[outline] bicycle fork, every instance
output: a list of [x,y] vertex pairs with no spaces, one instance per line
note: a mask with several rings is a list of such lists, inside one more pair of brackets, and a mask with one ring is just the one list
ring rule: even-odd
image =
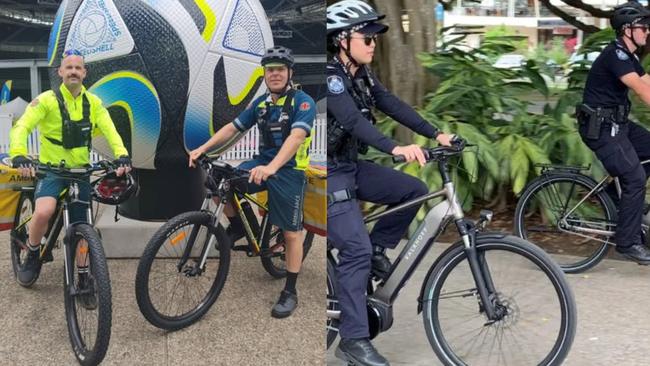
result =
[[476,287],[477,292],[482,308],[485,312],[490,323],[498,320],[505,315],[496,304],[496,291],[484,253],[478,254],[476,247],[476,237],[477,229],[473,222],[464,219],[455,221],[465,245],[464,251],[467,257],[469,265]]

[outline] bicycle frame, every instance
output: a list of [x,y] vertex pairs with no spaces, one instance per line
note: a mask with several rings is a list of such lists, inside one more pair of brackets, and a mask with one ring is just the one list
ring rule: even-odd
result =
[[[567,218],[582,205],[585,201],[591,197],[597,192],[601,191],[604,185],[611,179],[613,178],[617,193],[620,198],[622,191],[620,182],[618,177],[612,177],[610,174],[601,179],[598,183],[592,190],[564,215],[561,219],[562,226],[559,229],[566,232],[573,232],[579,236],[595,240],[613,245],[615,244],[608,240],[604,240],[591,236],[580,233],[585,233],[595,235],[601,235],[610,238],[614,236],[615,232],[614,230],[607,230],[584,227],[573,225],[568,222]],[[606,226],[615,228],[617,223],[607,223]],[[650,163],[650,159],[641,162],[641,166]],[[594,226],[598,225],[603,223],[591,222],[585,222]],[[579,174],[581,173],[577,172],[575,173]]]
[[[247,254],[250,256],[258,255],[261,253],[262,243],[268,240],[270,229],[268,222],[268,215],[264,215],[261,225],[259,239],[254,234],[251,225],[242,208],[240,196],[253,203],[264,210],[268,212],[268,207],[262,203],[250,194],[237,191],[230,191],[231,187],[228,184],[228,179],[222,178],[217,186],[216,193],[220,201],[212,212],[213,216],[212,226],[216,226],[220,219],[226,204],[232,199],[237,212],[243,223],[248,236],[251,240],[253,250]],[[210,202],[216,194],[208,188],[200,210],[203,211],[209,211]],[[204,247],[201,257],[200,268],[203,268],[208,257],[208,248],[212,247],[215,243],[216,237],[212,236],[208,245]],[[198,233],[198,228],[193,228],[189,239],[192,243]],[[184,264],[189,255],[190,247],[187,247],[180,263]]]
[[[379,303],[385,307],[391,307],[399,293],[426,255],[436,239],[453,219],[454,220],[464,244],[473,278],[486,313],[489,319],[495,319],[496,315],[494,305],[490,300],[490,294],[494,292],[494,286],[484,261],[478,256],[474,243],[474,229],[468,230],[467,223],[454,186],[446,167],[446,160],[437,161],[443,180],[443,188],[376,214],[370,215],[364,219],[365,224],[374,221],[393,213],[422,203],[428,200],[438,197],[446,197],[443,201],[430,209],[425,218],[402,250],[398,258],[393,265],[387,278],[378,284],[374,292],[368,295],[368,301]],[[340,319],[340,310],[327,310],[328,318]]]
[[[74,202],[81,202],[78,197],[79,191],[78,183],[71,181],[66,189],[59,195],[52,223],[49,227],[44,240],[39,256],[42,260],[44,256],[52,251],[62,230],[66,232],[70,224],[69,217],[68,204]],[[64,264],[65,270],[66,284],[70,284],[69,271],[70,264],[68,263],[67,256],[68,245],[64,237],[63,244]],[[92,211],[89,202],[82,202],[88,204],[87,211],[87,223],[92,226],[93,222]],[[17,229],[24,227],[30,222],[32,217],[30,215]]]

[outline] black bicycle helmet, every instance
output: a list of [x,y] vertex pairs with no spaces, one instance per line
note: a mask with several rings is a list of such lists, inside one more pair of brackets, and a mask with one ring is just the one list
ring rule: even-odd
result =
[[613,14],[610,20],[611,25],[614,30],[619,31],[626,25],[632,25],[640,23],[642,20],[646,19],[650,20],[650,11],[642,5],[636,1],[630,1],[614,8]]
[[281,46],[275,46],[268,49],[264,55],[261,60],[261,65],[264,66],[279,64],[285,65],[289,68],[292,68],[294,64],[294,58],[291,49]]
[[124,202],[134,195],[137,191],[138,185],[130,174],[125,174],[121,176],[117,176],[116,172],[111,172],[100,179],[93,185],[93,198],[98,202],[110,205],[118,205]]

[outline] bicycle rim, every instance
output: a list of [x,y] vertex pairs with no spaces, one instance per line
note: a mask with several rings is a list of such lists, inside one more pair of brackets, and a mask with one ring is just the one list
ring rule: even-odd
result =
[[435,351],[446,364],[493,365],[557,365],[561,363],[571,345],[575,329],[575,312],[573,298],[561,274],[553,264],[539,259],[540,252],[536,254],[506,242],[495,242],[476,246],[479,256],[484,258],[496,289],[493,300],[504,313],[502,318],[492,322],[487,319],[477,294],[476,286],[463,250],[460,246],[441,261],[436,271],[429,282],[425,296],[425,325],[430,342]]
[[[70,283],[64,286],[64,297],[68,329],[73,350],[79,362],[83,365],[96,365],[102,361],[107,351],[110,338],[112,315],[111,288],[109,274],[105,257],[99,238],[90,226],[82,224],[74,226],[69,239],[72,244],[68,246],[68,264],[70,268],[67,273]],[[87,272],[79,268],[87,267]],[[64,272],[64,285],[66,276]],[[86,245],[82,245],[85,241]]]
[[595,193],[584,199],[592,191],[593,186],[569,177],[554,177],[545,181],[531,190],[524,193],[517,210],[517,231],[520,236],[542,247],[561,267],[565,272],[572,273],[581,272],[595,265],[606,255],[610,240],[608,236],[589,233],[584,230],[592,229],[610,231],[614,230],[615,209],[608,203],[604,192]]
[[[225,243],[225,233],[216,238],[213,230],[209,225],[209,216],[202,212],[195,212],[171,221],[158,233],[153,238],[146,250],[138,272],[138,282],[143,281],[146,285],[146,295],[138,291],[138,302],[143,313],[151,323],[164,329],[177,329],[190,325],[203,315],[216,300],[226,280],[229,257],[229,243]],[[208,251],[205,263],[201,265],[203,250]],[[213,244],[208,246],[214,237]]]
[[[335,275],[335,264],[334,260],[329,258],[329,254],[328,252],[327,273],[327,311],[340,311],[336,294]],[[331,345],[335,340],[338,335],[339,321],[338,319],[333,319],[328,317],[326,327],[326,335],[327,349],[329,349]]]

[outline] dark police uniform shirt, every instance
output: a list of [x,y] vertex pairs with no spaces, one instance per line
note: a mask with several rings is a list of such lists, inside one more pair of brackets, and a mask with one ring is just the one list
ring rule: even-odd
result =
[[[350,91],[346,90],[346,85],[344,81],[347,76],[341,64],[337,62],[330,62],[327,66],[327,82],[328,86],[327,103],[327,110],[328,116],[332,116],[347,131],[365,143],[389,154],[398,145],[394,141],[380,132],[360,111]],[[374,85],[370,88],[370,92],[374,99],[377,108],[398,122],[419,134],[430,138],[434,137],[437,130],[410,107],[387,90],[373,74],[367,72],[367,68],[363,67],[357,71],[353,81],[369,75]]]
[[[292,106],[292,113],[289,113],[289,121],[291,129],[297,128],[302,129],[307,133],[307,138],[300,146],[295,156],[285,164],[285,167],[290,167],[299,170],[305,170],[309,164],[309,149],[312,137],[311,133],[316,115],[316,106],[314,100],[307,94],[301,90],[297,89],[291,102]],[[268,107],[271,121],[277,121],[279,118],[285,103],[286,95],[281,96],[275,103],[272,101],[270,93],[266,93],[253,101],[238,117],[234,122],[235,127],[240,131],[244,132],[253,127],[258,121],[258,116],[261,109]],[[263,149],[258,157],[263,162],[267,164],[276,156],[284,142],[282,132],[279,131],[272,134],[277,147],[270,147]]]
[[629,105],[628,94],[628,87],[619,79],[625,75],[635,71],[641,78],[645,73],[636,55],[628,51],[623,42],[619,40],[615,40],[604,49],[594,62],[588,75],[583,96],[583,103],[593,107],[612,107],[620,105]]

